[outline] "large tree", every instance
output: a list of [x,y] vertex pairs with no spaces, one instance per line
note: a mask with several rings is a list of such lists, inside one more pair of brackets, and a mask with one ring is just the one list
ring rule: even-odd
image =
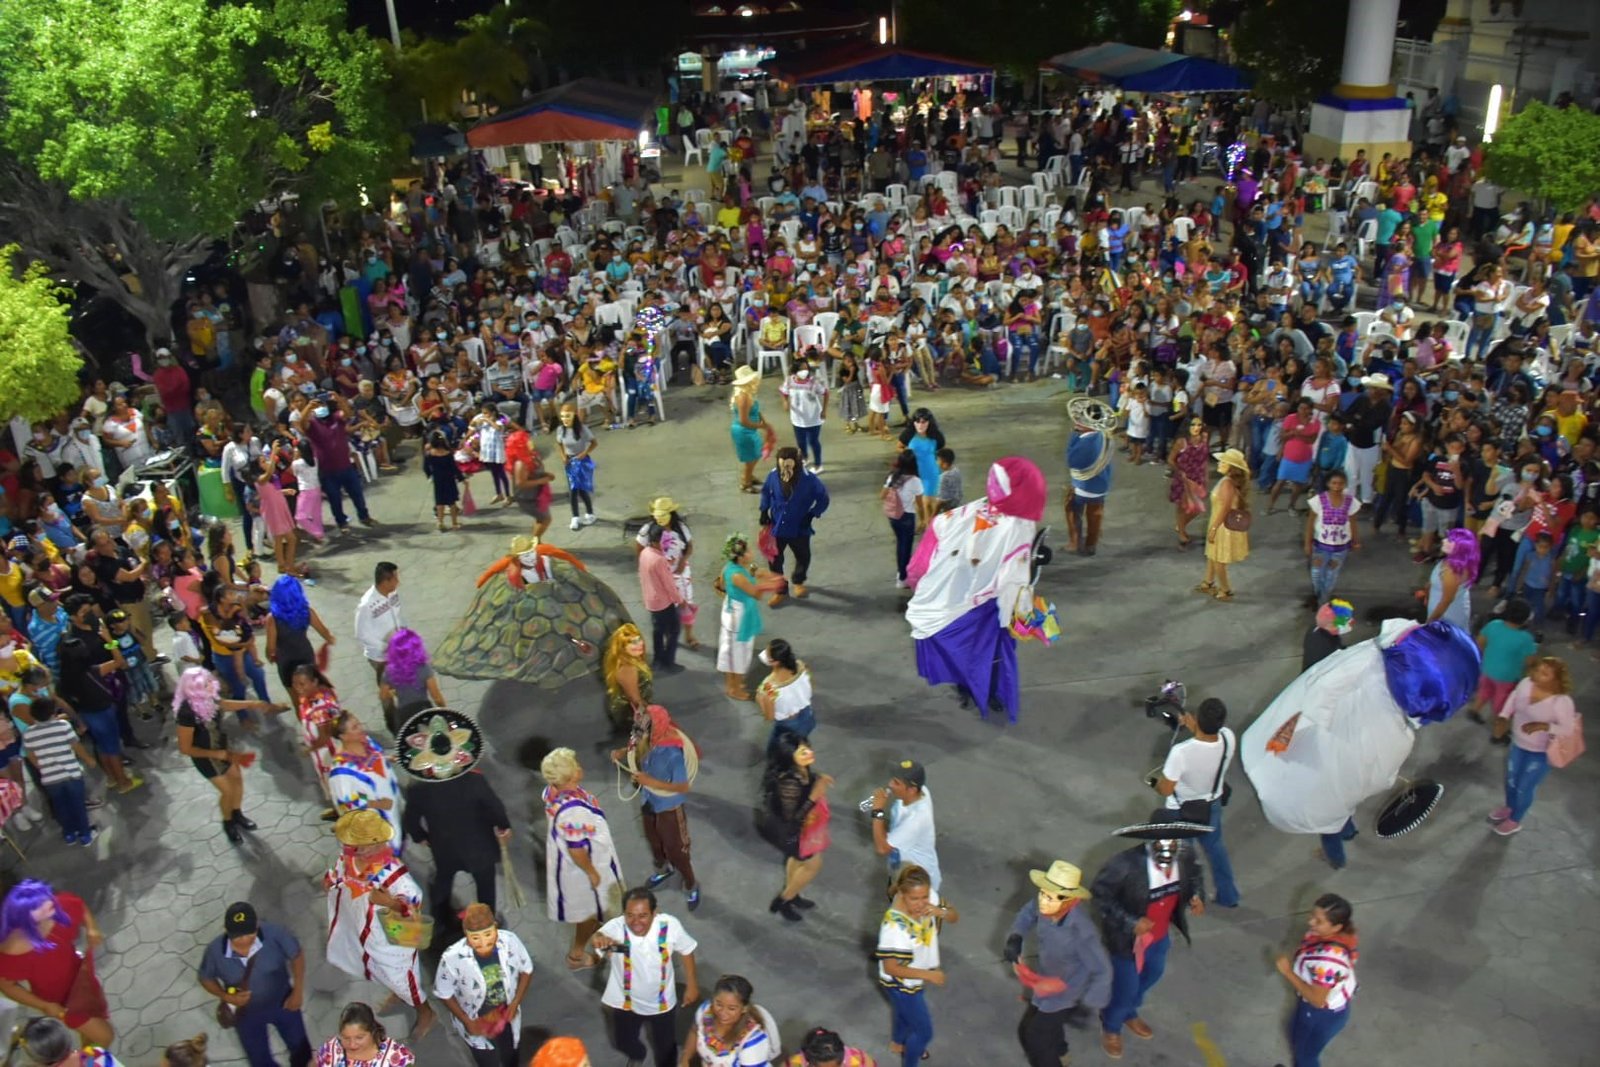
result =
[[1310,100],[1324,94],[1338,82],[1350,0],[1268,0],[1246,6],[1229,39],[1239,67],[1254,76],[1254,91],[1279,104]]
[[1501,187],[1526,193],[1559,211],[1578,210],[1600,186],[1600,116],[1579,107],[1555,108],[1536,101],[1503,122],[1484,152],[1488,176]]
[[902,41],[910,45],[963,58],[987,61],[1031,80],[1041,60],[1060,53],[1109,40],[1159,49],[1170,21],[1180,10],[1179,0],[1084,0],[1066,5],[1048,0],[992,0],[977,17],[972,8],[942,0],[902,0],[900,20]]
[[0,247],[0,424],[19,416],[31,422],[50,419],[79,396],[77,377],[82,363],[69,331],[69,292],[53,280],[42,263],[22,263],[17,244]]
[[393,109],[404,115],[418,114],[419,101],[425,102],[429,119],[436,121],[452,120],[465,92],[475,93],[480,103],[492,102],[504,107],[515,105],[524,89],[533,88],[540,80],[542,48],[547,39],[544,27],[516,6],[498,5],[489,12],[474,15],[458,23],[456,36],[417,38],[405,33],[401,51],[391,59],[396,73],[392,87]]
[[260,200],[293,193],[309,206],[330,198],[352,201],[363,182],[379,188],[399,140],[383,99],[388,70],[375,40],[345,30],[345,0],[31,0],[8,6],[0,29],[0,228],[32,259],[118,303],[142,323],[151,341],[171,335],[170,312],[186,274]]

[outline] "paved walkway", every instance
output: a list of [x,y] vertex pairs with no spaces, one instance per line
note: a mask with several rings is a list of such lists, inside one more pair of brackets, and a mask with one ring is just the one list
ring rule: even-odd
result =
[[[791,1046],[806,1026],[827,1023],[876,1055],[886,1053],[888,1014],[874,987],[868,955],[882,907],[881,867],[853,803],[883,781],[888,761],[908,755],[926,763],[937,810],[947,890],[964,915],[943,937],[950,985],[932,994],[938,1063],[1021,1063],[1012,1028],[1021,1005],[999,957],[1010,916],[1032,893],[1025,871],[1061,856],[1093,872],[1123,843],[1108,833],[1154,806],[1139,778],[1159,761],[1167,736],[1143,717],[1139,700],[1167,676],[1184,679],[1194,695],[1223,697],[1240,728],[1296,671],[1306,619],[1299,522],[1284,515],[1259,518],[1249,561],[1235,569],[1238,602],[1223,605],[1190,593],[1204,562],[1174,549],[1161,473],[1120,464],[1097,558],[1058,557],[1042,584],[1060,608],[1065,637],[1057,648],[1023,647],[1024,710],[1017,726],[981,720],[917,679],[892,577],[892,541],[875,499],[890,447],[829,425],[825,434],[832,509],[819,525],[811,599],[768,612],[765,633],[787,637],[815,671],[819,766],[838,777],[835,836],[805,924],[791,926],[766,913],[781,864],[750,826],[765,730],[752,706],[726,702],[709,653],[688,654],[689,672],[658,681],[658,694],[705,750],[689,809],[706,901],[687,924],[699,939],[705,987],[721,972],[746,974]],[[1288,1059],[1281,1029],[1291,1000],[1270,959],[1297,939],[1311,899],[1330,889],[1352,898],[1364,943],[1356,1013],[1328,1063],[1594,1063],[1582,1020],[1592,1015],[1600,920],[1594,889],[1594,758],[1551,776],[1523,834],[1500,840],[1482,822],[1500,789],[1502,753],[1467,721],[1423,731],[1409,767],[1447,782],[1444,805],[1423,830],[1387,843],[1364,832],[1337,874],[1312,858],[1313,842],[1267,829],[1241,773],[1227,826],[1244,905],[1196,920],[1194,945],[1178,947],[1144,1014],[1158,1032],[1153,1042],[1130,1041],[1126,1063],[1264,1065]],[[64,849],[44,830],[27,836],[28,872],[85,895],[110,935],[101,966],[119,1032],[117,1053],[136,1065],[154,1064],[160,1045],[215,1026],[192,971],[228,900],[244,897],[303,937],[309,955],[311,1031],[325,1039],[347,999],[383,999],[377,987],[351,981],[321,961],[321,872],[334,854],[309,767],[296,755],[288,723],[271,724],[258,738],[264,759],[249,773],[246,810],[262,827],[242,849],[222,837],[210,789],[168,745],[140,761],[151,785],[100,810],[105,832],[92,852]],[[449,701],[480,716],[495,746],[486,771],[518,820],[517,870],[531,903],[509,917],[539,966],[527,1007],[528,1025],[583,1035],[600,1064],[621,1063],[606,1047],[595,972],[573,977],[560,964],[567,931],[544,919],[536,763],[556,743],[579,749],[608,808],[629,878],[642,880],[650,863],[636,819],[595,756],[605,731],[599,686],[579,682],[560,692],[443,680]],[[714,620],[711,555],[730,530],[754,531],[755,499],[736,492],[723,391],[685,388],[668,396],[668,424],[600,434],[596,525],[573,535],[558,521],[551,541],[579,553],[641,616],[631,552],[618,524],[662,491],[679,499],[702,545],[698,589]],[[380,558],[400,563],[406,621],[437,642],[468,605],[474,577],[527,523],[512,511],[483,512],[456,535],[434,532],[426,483],[414,467],[375,487],[373,509],[386,525],[319,552],[313,602],[340,636],[331,672],[347,703],[378,719],[371,678],[350,635],[352,609]],[[972,487],[992,459],[1018,451],[1035,459],[1059,487],[1065,431],[1059,382],[917,395],[936,411]],[[1377,538],[1350,563],[1341,590],[1364,612],[1403,601],[1418,575],[1391,538]],[[418,1049],[428,1065],[469,1062],[443,1026]],[[1576,655],[1582,704],[1596,691],[1592,659]],[[1074,1042],[1080,1064],[1101,1061],[1092,1029]],[[235,1039],[214,1033],[216,1063],[239,1062]],[[669,885],[663,906],[685,918],[680,891]],[[776,410],[775,384],[767,381],[760,399]],[[1222,1059],[1206,1059],[1198,1028]]]

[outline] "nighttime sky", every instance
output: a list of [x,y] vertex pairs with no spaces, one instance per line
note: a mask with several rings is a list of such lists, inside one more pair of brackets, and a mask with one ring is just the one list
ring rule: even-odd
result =
[[[459,20],[488,9],[504,0],[395,0],[397,18],[402,29],[424,34],[436,34],[449,30]],[[388,37],[388,24],[384,0],[348,0],[351,24],[369,29],[375,36]]]

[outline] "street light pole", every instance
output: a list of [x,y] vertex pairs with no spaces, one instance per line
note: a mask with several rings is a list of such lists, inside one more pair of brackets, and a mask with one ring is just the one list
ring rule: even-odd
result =
[[394,0],[385,0],[390,31],[392,45],[397,54],[401,49],[401,40]]

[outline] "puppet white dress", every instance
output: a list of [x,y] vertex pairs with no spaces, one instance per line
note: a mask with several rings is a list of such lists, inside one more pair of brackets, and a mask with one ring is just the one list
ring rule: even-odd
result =
[[1008,456],[995,463],[988,472],[985,498],[936,516],[925,532],[908,567],[908,579],[916,590],[905,612],[916,646],[918,673],[931,684],[953,683],[976,702],[983,714],[998,704],[1014,723],[1019,705],[1019,686],[1014,635],[1009,628],[1023,596],[1032,608],[1030,577],[1034,542],[1046,499],[1045,479],[1037,466],[1025,458]]
[[1480,656],[1471,636],[1445,621],[1421,626],[1406,620],[1386,620],[1378,636],[1325,657],[1292,681],[1246,730],[1240,742],[1240,759],[1256,790],[1268,822],[1289,833],[1328,834],[1339,832],[1363,800],[1392,788],[1412,747],[1417,728],[1447,719],[1470,699],[1479,678]]

